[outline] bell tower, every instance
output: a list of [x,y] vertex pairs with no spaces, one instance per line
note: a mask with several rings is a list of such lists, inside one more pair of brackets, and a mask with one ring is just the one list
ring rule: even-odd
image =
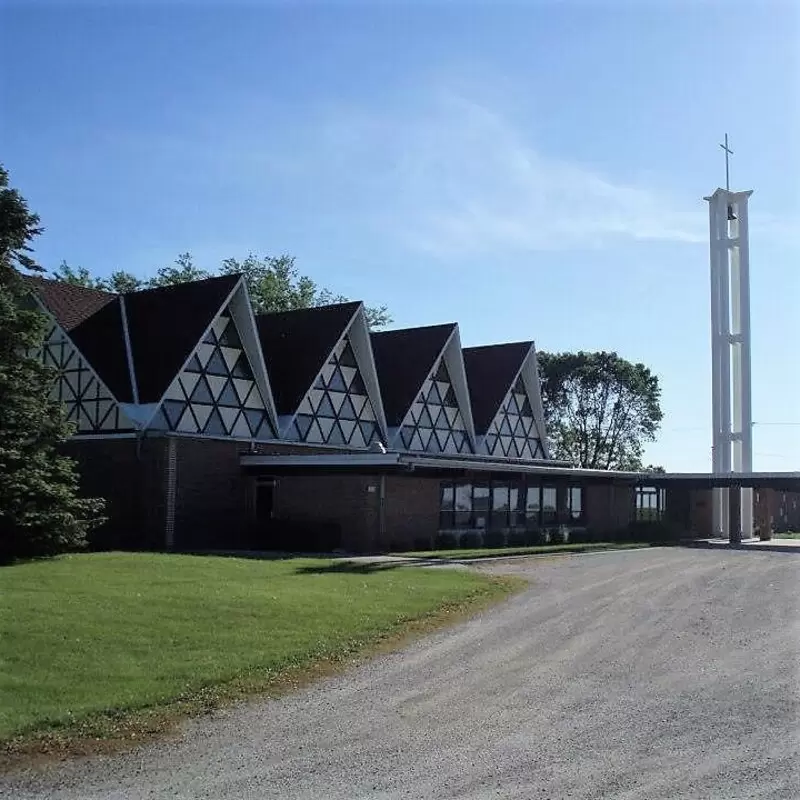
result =
[[[753,190],[735,192],[730,190],[728,157],[731,153],[726,134],[724,148],[726,156],[726,189],[718,188],[711,196],[703,198],[709,203],[712,364],[712,423],[713,427],[712,472],[717,475],[752,471],[752,421],[748,201]],[[713,491],[713,530],[715,535],[728,538],[733,543],[753,536],[753,489],[739,488],[738,519],[731,519],[731,489],[716,487]]]

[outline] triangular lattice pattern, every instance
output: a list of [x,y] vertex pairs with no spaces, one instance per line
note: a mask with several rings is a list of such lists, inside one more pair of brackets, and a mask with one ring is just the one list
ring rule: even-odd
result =
[[485,439],[486,451],[491,455],[531,460],[545,457],[532,409],[521,376],[507,395],[501,408],[490,426]]
[[76,425],[76,433],[82,434],[115,432],[132,430],[133,426],[119,408],[115,399],[100,381],[97,375],[84,359],[60,327],[52,323],[44,340],[43,347],[34,354],[46,365],[53,367],[57,372],[57,376],[51,388],[50,398],[64,404],[67,414],[67,419]]
[[375,413],[360,372],[356,358],[348,337],[344,337],[337,345],[314,385],[300,404],[292,425],[291,437],[304,442],[346,446],[361,448],[368,447],[379,435]]
[[273,438],[274,434],[268,418],[265,405],[229,309],[226,309],[213,323],[208,334],[193,354],[185,370],[175,378],[166,393],[161,407],[150,427],[196,434],[250,438]]
[[401,441],[406,450],[444,453],[462,453],[471,451],[465,426],[444,360],[441,359],[432,377],[427,380],[405,419],[400,430]]

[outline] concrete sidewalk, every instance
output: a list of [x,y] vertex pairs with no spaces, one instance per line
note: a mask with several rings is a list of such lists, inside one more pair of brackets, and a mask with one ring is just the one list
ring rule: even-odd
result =
[[704,540],[696,540],[693,546],[716,549],[734,549],[779,552],[792,552],[800,554],[800,539],[780,538],[777,537],[767,541],[763,541],[757,538],[747,539],[737,544],[732,544],[726,539],[719,538]]

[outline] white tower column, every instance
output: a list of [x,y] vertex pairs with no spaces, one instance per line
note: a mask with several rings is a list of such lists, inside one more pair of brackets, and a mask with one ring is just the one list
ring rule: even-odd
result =
[[[709,202],[711,281],[712,366],[712,415],[713,431],[712,472],[717,475],[752,471],[752,432],[748,204],[752,191],[739,192],[717,189],[713,195],[703,198]],[[740,489],[739,518],[731,521],[729,489],[713,489],[713,526],[715,534],[735,541],[753,534],[753,493],[751,488]]]

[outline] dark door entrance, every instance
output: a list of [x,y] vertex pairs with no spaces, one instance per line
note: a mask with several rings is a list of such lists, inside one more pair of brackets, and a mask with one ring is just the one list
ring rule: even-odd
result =
[[255,517],[256,523],[259,528],[269,524],[273,516],[275,481],[272,479],[258,479],[256,483],[255,494]]

